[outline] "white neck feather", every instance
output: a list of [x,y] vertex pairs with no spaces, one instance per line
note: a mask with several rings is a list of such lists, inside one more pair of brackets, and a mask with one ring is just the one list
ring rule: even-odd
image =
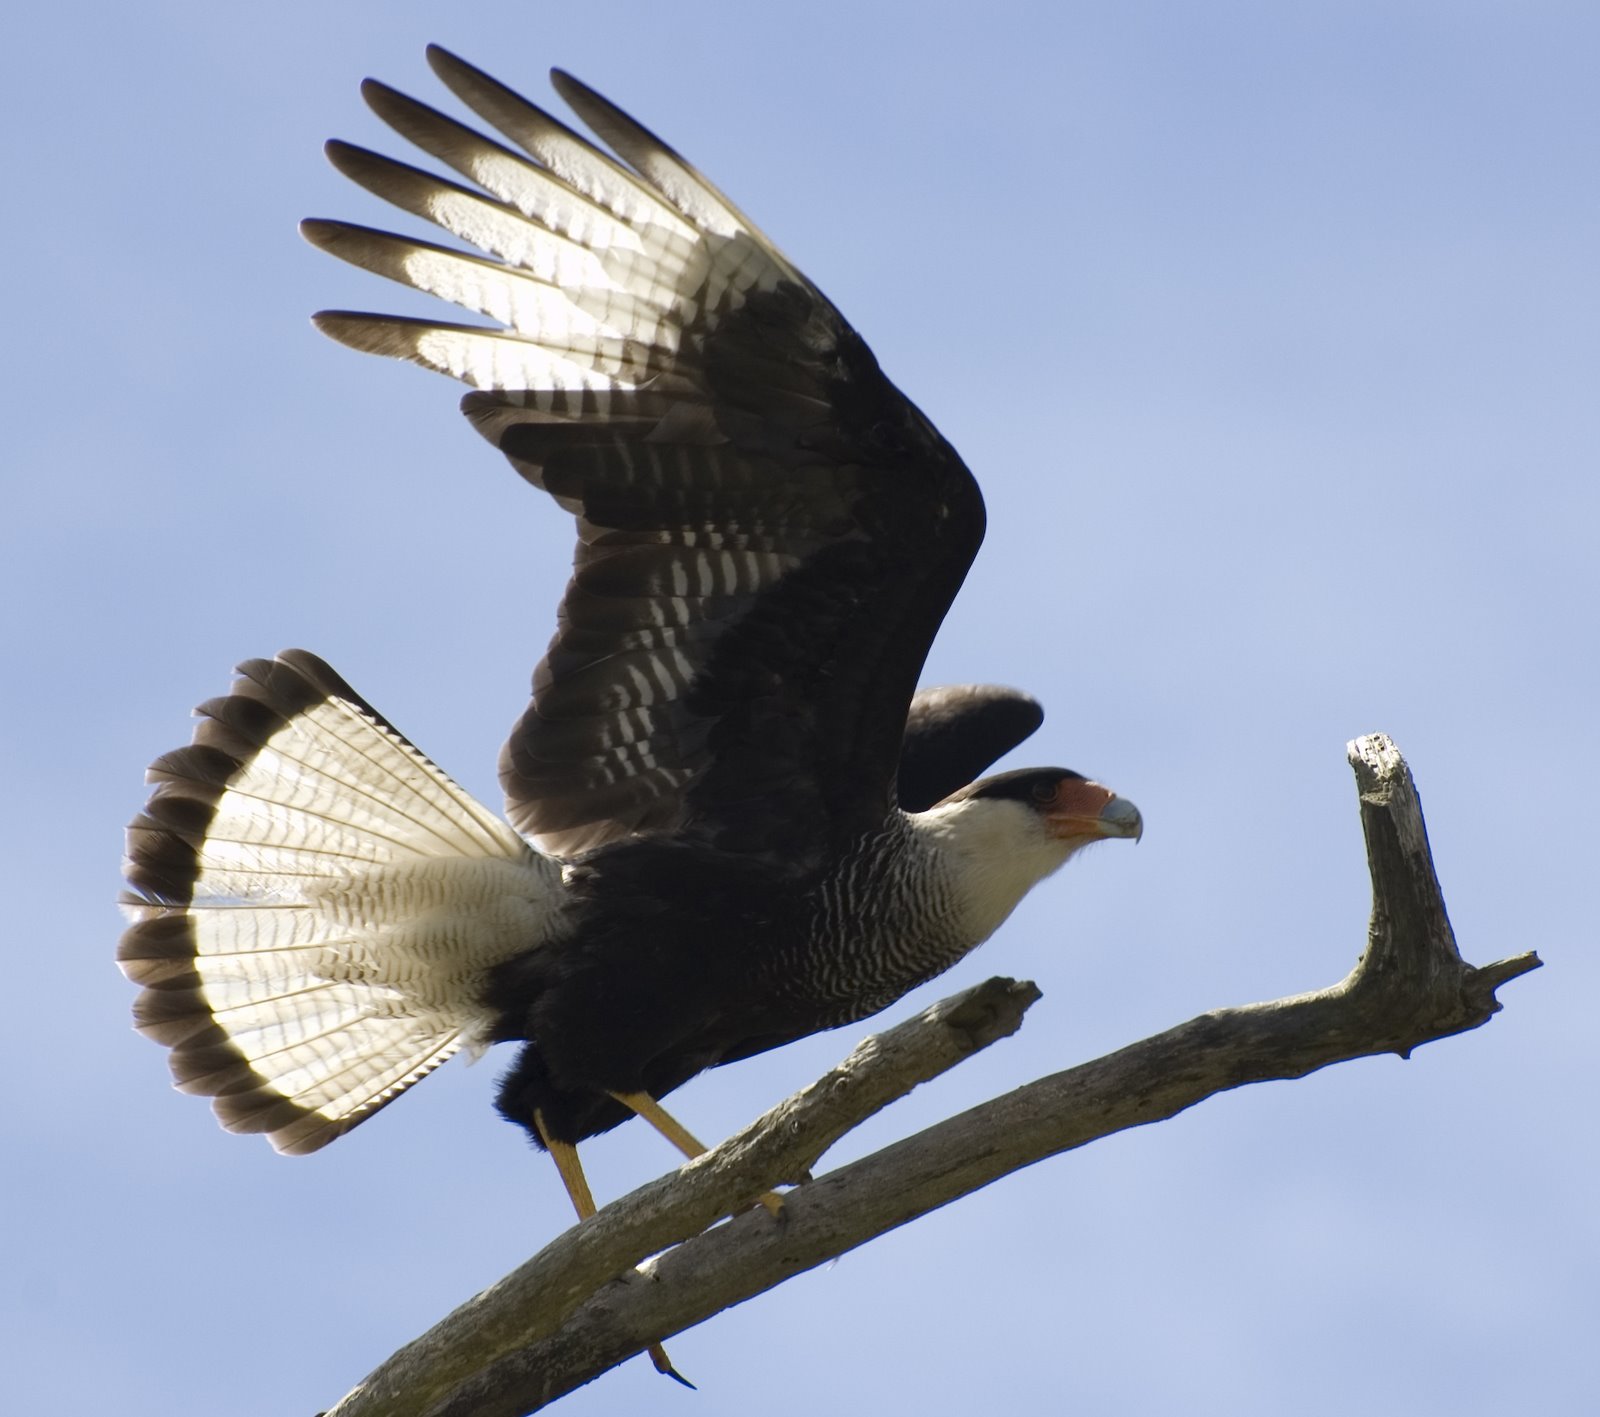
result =
[[931,859],[935,875],[946,885],[963,934],[973,947],[994,932],[1033,886],[1060,867],[1083,842],[1061,839],[1049,833],[1041,816],[1021,803],[1004,799],[970,798],[943,804],[907,818],[915,839]]

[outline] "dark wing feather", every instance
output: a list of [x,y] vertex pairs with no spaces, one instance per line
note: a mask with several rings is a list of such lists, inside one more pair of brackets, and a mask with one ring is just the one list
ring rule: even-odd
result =
[[907,719],[897,782],[899,805],[907,812],[923,812],[979,777],[990,766],[1036,731],[1044,719],[1038,702],[1022,691],[993,685],[959,685],[923,689],[914,696]]
[[464,410],[521,472],[577,516],[579,543],[555,638],[534,677],[534,699],[503,750],[501,772],[512,821],[548,849],[568,855],[638,833],[685,832],[737,851],[786,850],[800,869],[885,820],[911,693],[926,652],[982,538],[983,508],[975,483],[953,450],[881,373],[870,351],[827,300],[721,194],[673,151],[574,79],[556,76],[559,91],[636,170],[630,171],[501,85],[441,51],[429,51],[435,68],[455,92],[534,161],[375,83],[365,89],[379,116],[482,188],[478,192],[341,144],[329,147],[336,164],[368,188],[484,250],[492,260],[334,222],[307,223],[307,236],[337,255],[490,316],[495,330],[344,313],[319,316],[322,329],[356,348],[409,358],[475,385]]

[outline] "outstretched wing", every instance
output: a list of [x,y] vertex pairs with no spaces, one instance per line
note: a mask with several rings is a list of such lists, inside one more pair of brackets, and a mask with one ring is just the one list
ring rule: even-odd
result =
[[568,855],[638,833],[696,834],[732,851],[784,850],[799,868],[885,821],[908,707],[925,654],[983,536],[982,498],[960,458],[881,372],[866,345],[829,303],[724,196],[672,150],[585,86],[557,72],[554,85],[628,168],[474,68],[435,48],[432,67],[460,98],[527,154],[527,158],[376,82],[363,86],[368,102],[399,133],[476,184],[471,189],[362,150],[332,143],[331,160],[361,185],[480,248],[482,257],[338,222],[307,222],[307,237],[333,254],[491,317],[496,329],[339,312],[317,317],[323,331],[363,351],[408,358],[474,385],[464,411],[524,475],[577,516],[578,546],[555,637],[534,676],[534,697],[501,755],[510,819],[548,850]]

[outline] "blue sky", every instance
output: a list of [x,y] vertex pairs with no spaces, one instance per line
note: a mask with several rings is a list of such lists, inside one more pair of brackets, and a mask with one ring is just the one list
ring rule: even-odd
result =
[[[305,318],[317,307],[404,308],[398,290],[311,251],[294,232],[302,215],[392,219],[321,160],[329,135],[397,150],[355,92],[367,73],[441,103],[421,50],[436,39],[546,103],[545,68],[567,66],[686,151],[829,293],[977,473],[990,505],[990,538],[930,660],[928,679],[1018,682],[1047,703],[1047,726],[1018,759],[1091,771],[1142,806],[1144,844],[1100,848],[1037,891],[990,945],[887,1018],[997,971],[1037,979],[1045,994],[1022,1033],[889,1111],[839,1149],[839,1158],[1203,1011],[1334,983],[1362,948],[1369,896],[1345,740],[1383,729],[1413,763],[1459,942],[1477,963],[1536,946],[1549,967],[1504,990],[1505,1012],[1477,1034],[1215,1099],[1180,1118],[1036,1167],[675,1340],[692,1396],[632,1362],[566,1401],[564,1413],[803,1414],[817,1409],[1395,1416],[1593,1410],[1596,1328],[1594,826],[1600,329],[1594,8],[1576,4],[997,4],[86,6],[13,18],[1,63],[10,212],[4,637],[12,1083],[3,1102],[11,1174],[0,1283],[15,1410],[264,1417],[325,1407],[394,1347],[543,1244],[568,1218],[556,1175],[489,1106],[499,1061],[448,1068],[337,1146],[303,1161],[221,1132],[127,1024],[132,992],[112,966],[119,839],[151,757],[187,739],[189,706],[224,689],[234,661],[298,643],[323,654],[458,780],[493,802],[495,756],[547,637],[571,552],[566,524],[469,432],[447,381],[335,348]],[[706,1137],[723,1136],[836,1061],[867,1030],[857,1026],[700,1079],[674,1109]],[[670,1164],[664,1143],[633,1125],[585,1149],[597,1191],[615,1196]]]

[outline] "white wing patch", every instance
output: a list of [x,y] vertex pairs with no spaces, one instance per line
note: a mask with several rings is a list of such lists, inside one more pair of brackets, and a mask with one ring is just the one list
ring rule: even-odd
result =
[[[498,132],[491,137],[371,79],[362,85],[367,104],[396,132],[451,171],[447,177],[338,141],[326,148],[333,165],[369,192],[475,248],[467,251],[332,220],[303,222],[306,239],[339,258],[485,318],[487,325],[331,310],[315,317],[319,329],[356,350],[414,361],[472,386],[462,409],[524,476],[578,518],[580,542],[556,640],[535,675],[535,699],[501,758],[510,816],[543,850],[566,856],[638,833],[670,829],[708,760],[708,717],[696,707],[695,682],[713,662],[713,642],[820,547],[851,535],[854,468],[810,447],[800,429],[832,427],[829,363],[844,325],[827,301],[730,200],[679,155],[593,91],[558,72],[553,85],[620,161],[482,72],[434,47],[428,61],[454,94]],[[785,359],[763,361],[763,329],[785,327],[796,325]],[[632,640],[640,630],[695,629],[683,642]]]
[[[492,343],[458,328],[341,311],[317,317],[323,331],[357,349],[411,359],[482,389],[547,394],[526,405],[555,413],[577,412],[569,397],[576,391],[634,390],[664,368],[686,374],[685,331],[742,302],[748,292],[804,279],[746,219],[700,175],[582,87],[558,78],[561,90],[661,188],[659,192],[555,120],[444,52],[433,50],[429,60],[458,95],[527,152],[527,158],[374,80],[362,86],[369,104],[393,129],[476,184],[477,191],[349,144],[330,143],[329,157],[342,172],[388,202],[435,224],[493,259],[489,260],[339,222],[316,220],[302,224],[306,238],[341,258],[486,316],[499,326]],[[513,353],[500,340],[524,346]],[[695,403],[693,387],[679,390]]]

